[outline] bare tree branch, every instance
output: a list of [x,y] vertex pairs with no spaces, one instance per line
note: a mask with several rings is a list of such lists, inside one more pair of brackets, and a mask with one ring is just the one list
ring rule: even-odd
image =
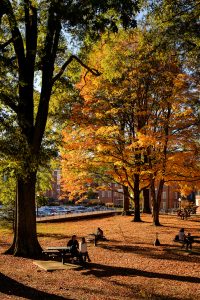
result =
[[9,96],[3,93],[0,93],[0,100],[6,105],[10,107],[13,111],[17,113],[18,112],[18,108],[16,104],[14,103],[14,99],[13,99]]
[[9,40],[4,43],[0,44],[0,50],[3,51],[7,46],[13,42],[13,38],[10,38]]
[[102,74],[99,71],[93,68],[91,68],[82,62],[77,56],[73,55],[63,64],[63,65],[58,73],[58,74],[55,75],[53,79],[53,85],[57,79],[59,79],[64,72],[66,68],[73,60],[74,59],[82,66],[85,68],[94,75],[96,76],[100,76]]

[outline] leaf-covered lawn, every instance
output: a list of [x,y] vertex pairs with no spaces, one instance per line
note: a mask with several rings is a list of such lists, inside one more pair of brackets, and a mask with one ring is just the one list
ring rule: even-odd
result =
[[[188,232],[200,236],[200,216],[193,216],[187,221],[179,219],[175,216],[163,215],[160,219],[163,226],[159,227],[152,226],[150,215],[142,215],[143,222],[139,223],[132,222],[133,216],[117,216],[106,218],[65,222],[67,223],[39,224],[38,231],[40,243],[44,248],[48,246],[64,246],[72,234],[76,234],[79,238],[95,231],[99,225],[103,229],[108,241],[102,242],[95,248],[93,244],[89,244],[89,252],[92,262],[88,264],[82,270],[62,270],[47,272],[34,265],[32,260],[4,255],[3,251],[7,249],[13,237],[6,231],[0,233],[0,299],[83,299],[87,300],[104,299],[182,299],[193,300],[200,299],[200,244],[194,244],[192,254],[180,250],[180,245],[172,241],[181,226]],[[155,247],[153,244],[157,231],[161,246]]]

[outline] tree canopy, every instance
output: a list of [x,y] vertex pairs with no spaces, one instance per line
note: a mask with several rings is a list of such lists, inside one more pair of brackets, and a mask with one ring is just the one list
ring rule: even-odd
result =
[[[164,183],[178,186],[182,189],[188,185],[193,190],[199,181],[198,169],[199,170],[198,116],[194,107],[197,92],[193,76],[186,73],[179,56],[174,54],[174,49],[155,49],[154,41],[148,42],[146,31],[134,30],[128,33],[121,32],[116,36],[102,37],[101,42],[92,49],[89,59],[102,74],[98,79],[91,75],[83,76],[81,81],[78,85],[83,102],[75,105],[70,123],[64,132],[65,140],[68,144],[62,157],[68,161],[63,160],[64,179],[67,173],[71,180],[71,188],[75,191],[78,187],[74,183],[86,183],[87,176],[95,181],[99,169],[99,177],[103,169],[104,181],[106,173],[108,180],[112,180],[129,187],[129,196],[133,197],[139,216],[139,192],[146,187],[151,187],[153,204],[157,220],[162,191]],[[155,191],[158,186],[160,191],[157,198]],[[66,188],[69,188],[69,181],[67,180]],[[159,223],[158,219],[155,223]]]
[[[1,61],[0,74],[0,91],[1,145],[2,160],[10,161],[9,167],[15,170],[17,180],[16,215],[15,233],[13,244],[8,252],[23,256],[36,256],[41,253],[41,248],[37,240],[35,214],[35,187],[38,167],[54,153],[54,137],[58,132],[53,119],[58,112],[55,99],[64,88],[68,88],[70,94],[70,73],[65,72],[74,61],[87,70],[97,76],[99,72],[86,64],[73,51],[76,44],[76,53],[86,38],[95,39],[106,29],[116,32],[121,25],[127,28],[135,25],[135,15],[138,10],[138,1],[131,0],[119,1],[101,1],[91,0],[87,1],[55,0],[48,1],[24,0],[2,0],[0,10],[0,57]],[[66,108],[66,116],[70,111],[70,102],[64,106],[58,105],[61,110]]]

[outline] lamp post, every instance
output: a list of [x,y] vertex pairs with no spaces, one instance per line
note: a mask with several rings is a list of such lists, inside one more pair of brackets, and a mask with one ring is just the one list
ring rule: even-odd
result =
[[181,198],[179,196],[178,200],[179,202],[179,209],[181,209]]
[[36,217],[38,217],[38,201],[39,193],[37,193],[36,196]]

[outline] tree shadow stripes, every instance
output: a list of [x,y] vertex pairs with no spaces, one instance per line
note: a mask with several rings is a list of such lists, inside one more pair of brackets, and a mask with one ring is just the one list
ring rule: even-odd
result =
[[44,292],[31,287],[29,287],[1,273],[0,274],[0,283],[1,281],[0,288],[0,293],[6,294],[11,296],[12,295],[20,297],[27,299],[36,300],[54,300],[69,299],[73,300],[72,298],[68,298],[61,296]]

